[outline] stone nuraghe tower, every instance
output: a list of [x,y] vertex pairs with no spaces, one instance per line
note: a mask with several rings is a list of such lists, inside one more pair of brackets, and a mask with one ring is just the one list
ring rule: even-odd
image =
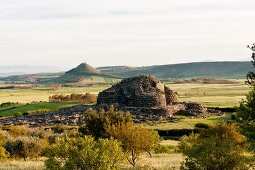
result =
[[158,80],[154,77],[149,75],[143,75],[124,79],[120,82],[105,90],[99,93],[97,102],[97,106],[100,107],[111,105],[113,105],[119,109],[126,111],[130,111],[132,114],[153,115],[164,115],[171,116],[176,113],[180,111],[188,115],[194,116],[203,117],[207,115],[207,109],[197,103],[193,103],[189,102],[188,103],[182,102],[178,102],[178,98],[177,93],[173,91]]
[[107,105],[111,104],[120,106],[133,107],[165,107],[173,103],[177,102],[177,98],[175,93],[154,77],[145,75],[129,78],[123,80],[119,83],[104,91],[99,93],[97,105]]

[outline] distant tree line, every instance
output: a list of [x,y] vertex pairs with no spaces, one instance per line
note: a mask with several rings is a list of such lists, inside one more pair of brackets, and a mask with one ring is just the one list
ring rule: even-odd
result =
[[90,104],[91,103],[96,103],[97,99],[97,96],[93,94],[87,93],[85,94],[79,94],[63,95],[65,94],[58,95],[54,95],[49,97],[49,101],[52,102],[78,102]]
[[0,87],[0,89],[14,89],[16,87],[12,86],[4,86]]
[[6,103],[2,103],[1,102],[0,107],[10,106],[15,105],[20,103],[17,102],[4,102]]

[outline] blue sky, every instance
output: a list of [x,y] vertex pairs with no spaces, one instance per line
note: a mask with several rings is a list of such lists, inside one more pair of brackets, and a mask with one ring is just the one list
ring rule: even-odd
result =
[[86,62],[94,66],[126,65],[133,66],[139,66],[165,64],[180,63],[197,61],[249,60],[251,53],[245,46],[255,42],[254,32],[255,28],[255,0],[182,0],[178,1],[174,0],[57,0],[0,0],[0,65],[47,65],[63,67],[73,67],[82,62]]

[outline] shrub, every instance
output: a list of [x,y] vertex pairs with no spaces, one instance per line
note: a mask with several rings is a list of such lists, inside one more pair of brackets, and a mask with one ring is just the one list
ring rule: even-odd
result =
[[48,139],[52,134],[53,136],[53,131],[52,133],[51,129],[44,130],[46,129],[43,128],[36,128],[32,129],[29,129],[28,135],[32,137],[36,137],[42,139],[48,140]]
[[246,100],[242,100],[240,103],[239,107],[237,109],[236,118],[237,116],[237,121],[241,122],[250,121],[255,119],[255,88],[254,88],[248,93],[250,94],[246,95]]
[[58,95],[54,95],[49,97],[49,101],[52,102],[80,102],[88,104],[95,103],[96,103],[97,99],[97,96],[93,94],[87,93],[85,94],[79,94],[63,95],[64,94]]
[[38,139],[40,138],[30,137],[17,137],[19,138],[8,139],[5,145],[5,148],[8,152],[12,158],[23,158],[26,162],[27,158],[38,158],[42,153],[47,144],[46,141],[42,140]]
[[56,133],[60,134],[65,132],[66,130],[67,129],[63,126],[54,126],[56,127],[52,127],[53,132]]
[[4,147],[3,147],[7,139],[7,133],[1,130],[0,131],[0,161],[2,161],[9,157],[9,154]]
[[238,120],[236,113],[232,113],[234,114],[231,114],[231,120]]
[[0,107],[10,106],[20,104],[17,102],[8,102],[0,104]]
[[193,134],[187,137],[183,137],[180,143],[179,147],[181,152],[187,157],[183,165],[182,169],[196,169],[200,170],[209,169],[219,170],[223,169],[226,170],[230,170],[240,168],[244,168],[246,160],[244,155],[245,149],[247,145],[247,141],[245,137],[239,133],[237,127],[234,125],[223,123],[222,124],[218,124],[205,130],[200,134]]
[[90,109],[88,110],[84,113],[85,121],[85,126],[79,128],[79,132],[86,135],[91,135],[97,139],[100,138],[110,137],[109,136],[106,132],[106,128],[110,125],[114,125],[125,124],[131,122],[133,122],[132,118],[129,112],[125,113],[120,111],[115,111],[115,108],[112,106],[110,106],[106,112],[104,109],[100,109],[98,112],[94,110]]
[[15,117],[19,117],[23,115],[21,112],[17,112],[19,113],[15,113],[14,116]]
[[195,128],[208,129],[209,127],[209,125],[204,123],[197,123],[196,125],[195,123]]
[[202,130],[200,129],[196,128],[198,129],[178,129],[162,130],[157,130],[159,135],[162,137],[169,137],[167,136],[173,137],[173,136],[177,137],[181,137],[186,135],[187,136],[193,133],[198,133]]
[[63,134],[55,134],[48,137],[48,142],[50,145],[55,144],[56,144],[58,140],[62,137],[63,137]]
[[25,115],[30,115],[39,114],[51,112],[58,111],[56,108],[56,110],[46,109],[39,109],[41,110],[36,110],[28,111],[22,114]]
[[77,169],[104,170],[113,169],[117,167],[121,163],[123,159],[123,153],[121,148],[120,143],[115,140],[109,139],[102,139],[95,141],[92,137],[86,136],[82,138],[71,138],[65,137],[67,138],[62,139],[56,144],[50,146],[46,151],[46,156],[49,158],[45,162],[46,169],[54,170],[57,169]]
[[154,149],[154,152],[157,154],[166,153],[170,154],[176,152],[176,150],[177,148],[173,146],[169,145],[162,145],[161,144],[157,145]]
[[143,152],[147,152],[151,157],[151,151],[153,151],[154,147],[158,145],[159,137],[157,133],[153,131],[143,128],[139,126],[135,126],[131,117],[130,113],[126,113],[118,111],[115,111],[114,107],[110,106],[107,111],[102,109],[98,112],[94,110],[88,110],[84,113],[85,119],[85,127],[79,128],[79,132],[80,132],[86,135],[93,135],[96,139],[103,138],[108,138],[112,137],[118,140],[122,143],[122,147],[128,156],[128,161],[134,166],[136,165],[136,161]]
[[153,131],[143,128],[139,126],[134,126],[133,123],[126,123],[128,124],[110,125],[107,128],[107,133],[111,136],[118,140],[122,143],[122,147],[127,154],[129,163],[134,166],[136,165],[137,160],[140,156],[141,154],[145,152],[149,154],[151,157],[151,151],[153,151],[155,147],[159,144],[159,138],[158,134]]
[[12,126],[11,128],[10,126],[9,132],[11,136],[16,137],[25,136],[29,136],[29,128],[26,126]]

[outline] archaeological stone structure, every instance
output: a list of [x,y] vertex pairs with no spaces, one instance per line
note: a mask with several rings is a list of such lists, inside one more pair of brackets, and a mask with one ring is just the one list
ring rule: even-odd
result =
[[100,107],[108,105],[113,105],[120,110],[129,111],[133,114],[140,115],[157,115],[165,117],[180,113],[188,116],[205,117],[208,115],[207,109],[197,103],[186,102],[178,102],[178,97],[177,93],[172,90],[154,77],[149,75],[143,75],[135,77],[125,79],[102,92],[99,93],[97,102],[97,106]]
[[97,105],[107,105],[111,104],[112,105],[132,107],[164,107],[168,105],[172,105],[172,104],[177,102],[177,97],[175,93],[154,77],[146,75],[141,75],[143,76],[139,76],[125,79],[108,89],[104,91],[99,93],[98,98]]

